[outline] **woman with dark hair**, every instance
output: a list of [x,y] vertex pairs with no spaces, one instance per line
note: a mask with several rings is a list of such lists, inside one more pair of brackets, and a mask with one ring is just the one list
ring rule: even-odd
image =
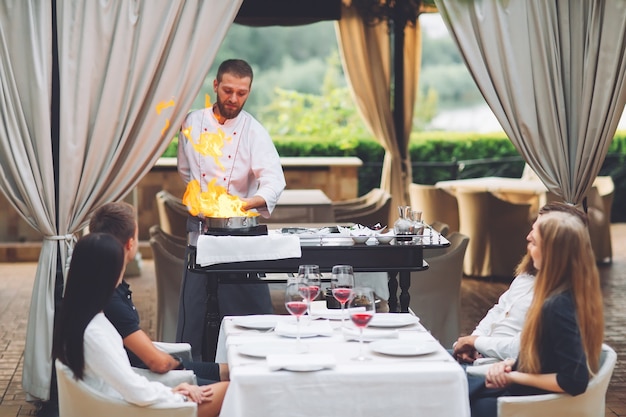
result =
[[124,249],[118,240],[111,235],[102,233],[91,233],[80,239],[74,248],[63,301],[56,326],[52,355],[68,366],[76,377],[102,393],[141,406],[151,405],[157,403],[193,401],[198,404],[198,417],[218,416],[228,382],[223,382],[203,386],[199,386],[183,383],[172,389],[158,382],[151,381],[133,371],[119,334],[102,312],[114,290],[121,280],[124,272]]
[[488,417],[497,415],[497,397],[505,395],[530,395],[555,392],[577,395],[585,392],[590,378],[598,371],[604,333],[603,306],[598,272],[587,228],[582,218],[559,212],[550,212],[539,217],[528,237],[528,252],[537,271],[533,300],[528,311],[521,335],[519,355],[517,359],[507,359],[492,366],[487,373],[482,390],[471,391],[470,400],[472,416]]

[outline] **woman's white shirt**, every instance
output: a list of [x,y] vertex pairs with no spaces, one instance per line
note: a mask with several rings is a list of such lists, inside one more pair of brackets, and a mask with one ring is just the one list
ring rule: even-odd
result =
[[486,357],[502,359],[516,358],[519,353],[520,334],[525,320],[526,314],[532,301],[535,279],[533,275],[523,273],[516,277],[512,282],[508,290],[501,295],[497,304],[492,307],[471,334],[479,337],[474,342],[475,349]]
[[170,388],[158,382],[151,381],[133,371],[126,352],[123,347],[122,338],[114,327],[108,320],[103,313],[99,313],[91,321],[86,328],[84,336],[84,357],[85,361],[84,382],[104,395],[124,400],[130,403],[142,406],[166,402],[184,402],[184,397],[180,394],[174,393]]

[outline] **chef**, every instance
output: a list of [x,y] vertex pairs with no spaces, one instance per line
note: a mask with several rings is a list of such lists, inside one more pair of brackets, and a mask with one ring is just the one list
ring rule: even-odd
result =
[[[223,187],[228,194],[240,197],[243,201],[243,210],[257,210],[262,217],[269,217],[286,185],[278,153],[266,129],[253,117],[242,109],[251,91],[253,72],[247,61],[231,59],[220,63],[213,85],[217,100],[212,107],[190,112],[182,124],[178,146],[178,171],[186,185],[193,180],[198,181],[203,192],[210,183]],[[177,332],[177,341],[191,343],[194,360],[200,360],[206,307],[206,274],[191,273],[186,267],[182,285]],[[218,291],[220,315],[272,314],[273,310],[267,284],[230,284],[220,283]],[[187,224],[187,232],[198,232],[200,219],[190,215]]]

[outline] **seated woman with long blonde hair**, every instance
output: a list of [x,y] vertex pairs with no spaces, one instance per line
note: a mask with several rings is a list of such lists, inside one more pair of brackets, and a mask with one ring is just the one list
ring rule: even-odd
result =
[[106,395],[140,406],[145,406],[160,403],[173,403],[187,401],[195,401],[198,405],[197,412],[199,417],[210,417],[219,415],[222,402],[228,382],[220,382],[209,385],[200,386],[183,383],[172,389],[158,382],[151,381],[133,371],[123,345],[121,336],[107,319],[102,311],[122,278],[124,270],[124,250],[122,245],[114,236],[103,233],[91,233],[80,239],[74,248],[61,309],[55,329],[53,344],[53,357],[57,358],[71,369],[75,378],[83,380],[87,384]]
[[470,403],[473,416],[489,417],[497,415],[497,397],[505,395],[531,395],[553,392],[577,395],[585,392],[590,378],[598,371],[604,332],[603,307],[599,276],[587,228],[579,218],[566,213],[552,212],[539,217],[528,237],[528,252],[537,271],[533,301],[528,311],[521,335],[519,357],[492,365],[483,381],[470,377]]

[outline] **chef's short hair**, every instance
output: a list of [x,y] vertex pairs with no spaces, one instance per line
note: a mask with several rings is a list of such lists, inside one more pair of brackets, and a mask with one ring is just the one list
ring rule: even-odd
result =
[[252,84],[253,75],[253,71],[250,65],[246,61],[239,59],[228,59],[221,63],[218,69],[216,78],[218,82],[221,82],[223,74],[227,73],[232,74],[240,78],[249,77]]

